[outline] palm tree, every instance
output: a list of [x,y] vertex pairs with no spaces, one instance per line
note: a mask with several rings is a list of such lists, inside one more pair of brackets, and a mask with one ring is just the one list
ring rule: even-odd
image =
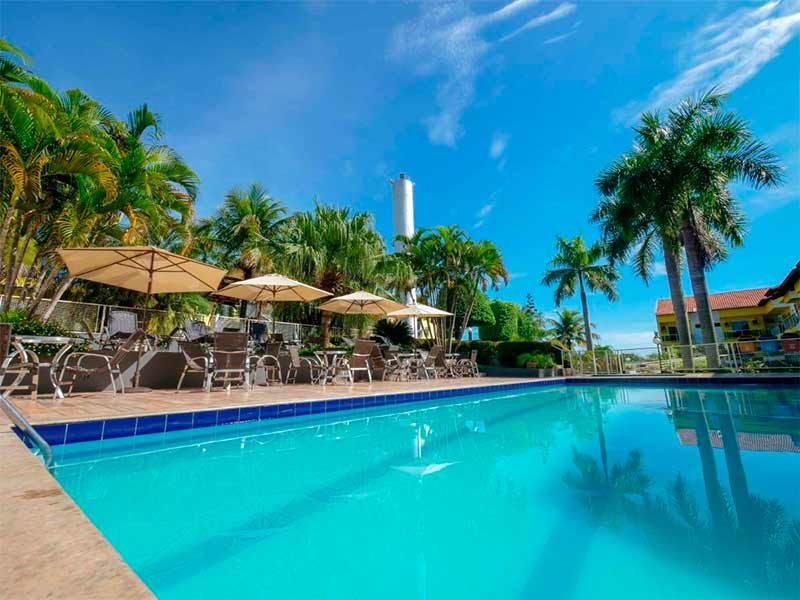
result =
[[646,271],[641,267],[652,261],[654,243],[661,241],[682,345],[690,344],[680,281],[680,264],[676,259],[681,242],[684,247],[709,367],[718,368],[719,359],[705,273],[714,263],[725,258],[724,242],[734,246],[742,245],[745,232],[744,219],[737,203],[726,187],[733,180],[743,181],[757,188],[778,185],[782,180],[782,172],[775,154],[753,137],[746,122],[731,112],[720,111],[726,97],[713,89],[700,97],[685,100],[662,120],[657,113],[644,114],[636,131],[636,143],[634,152],[619,159],[597,179],[598,190],[610,199],[596,211],[595,218],[604,223],[604,237],[611,247],[610,255],[624,256],[635,245],[644,244],[637,254],[640,275]]
[[491,288],[496,290],[508,282],[508,274],[501,254],[495,245],[488,241],[474,241],[458,226],[452,225],[419,230],[411,237],[397,237],[403,247],[402,258],[414,274],[418,292],[425,301],[455,315],[441,321],[450,323],[437,334],[443,344],[446,340],[449,345],[460,338],[470,319],[479,292]]
[[287,210],[282,202],[273,198],[261,184],[254,183],[246,191],[236,188],[227,193],[224,201],[213,221],[212,227],[216,242],[222,246],[225,262],[242,270],[247,279],[274,270],[274,262],[279,249],[279,244],[284,220]]
[[[620,276],[613,264],[599,263],[604,253],[603,245],[598,242],[587,248],[581,235],[569,240],[558,236],[556,243],[556,254],[550,262],[551,269],[547,270],[542,280],[543,284],[550,286],[556,285],[555,302],[558,307],[566,299],[571,297],[579,290],[581,299],[587,352],[593,352],[593,344],[586,290],[601,292],[612,302],[618,298],[615,285]],[[593,364],[596,372],[596,365],[593,357]]]
[[[294,214],[287,221],[284,241],[282,245],[282,266],[290,274],[299,279],[312,282],[314,286],[338,295],[361,289],[381,293],[401,287],[410,278],[404,265],[395,256],[386,254],[384,241],[374,227],[373,216],[367,212],[352,212],[347,208],[327,206],[317,202],[313,210]],[[323,345],[328,345],[330,340],[331,313],[324,311],[321,316],[321,335]]]
[[546,318],[545,323],[550,326],[546,332],[550,337],[559,341],[571,352],[576,345],[586,345],[586,339],[585,335],[587,330],[585,326],[584,321],[579,312],[571,309],[564,308],[556,312],[557,318]]

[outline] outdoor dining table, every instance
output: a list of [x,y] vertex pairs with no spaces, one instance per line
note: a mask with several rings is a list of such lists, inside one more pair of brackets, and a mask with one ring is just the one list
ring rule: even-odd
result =
[[39,367],[50,367],[49,377],[54,389],[54,398],[61,399],[65,397],[63,392],[59,385],[57,372],[61,365],[61,363],[76,343],[80,343],[86,341],[86,339],[66,336],[46,336],[36,335],[18,334],[13,336],[13,340],[25,347],[26,344],[31,345],[37,345],[44,344],[61,346],[49,362],[39,362],[37,356],[37,363]]
[[334,383],[335,377],[343,358],[347,355],[347,350],[319,350],[314,352],[315,355],[325,369],[325,376],[320,378],[320,382],[324,385],[328,383],[328,379],[330,378],[330,383]]
[[394,355],[398,362],[400,367],[400,376],[405,375],[407,379],[411,379],[412,377],[417,378],[418,374],[417,370],[420,365],[420,355],[416,352],[402,352],[394,354]]

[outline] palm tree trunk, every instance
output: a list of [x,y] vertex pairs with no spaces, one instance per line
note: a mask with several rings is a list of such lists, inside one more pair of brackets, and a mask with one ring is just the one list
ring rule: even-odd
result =
[[591,353],[593,369],[593,373],[597,375],[597,364],[594,356],[594,352],[588,304],[583,281],[583,273],[578,274],[584,323],[584,331],[586,339],[586,345],[587,351]]
[[327,347],[330,343],[330,333],[331,313],[327,311],[322,311],[320,332],[321,330],[321,341],[323,348]]
[[675,316],[683,368],[687,370],[693,370],[693,359],[691,345],[690,327],[685,305],[679,256],[674,250],[668,247],[667,243],[663,242],[664,261],[668,279],[669,290]]
[[67,276],[58,287],[42,317],[42,321],[48,321],[56,307],[59,300],[67,290],[71,284],[74,278]]
[[686,219],[682,225],[682,232],[690,278],[703,340],[704,347],[707,359],[707,366],[711,369],[718,369],[720,365],[720,360],[705,274],[705,266],[701,257],[699,241],[690,222]]
[[19,253],[19,245],[21,233],[18,229],[14,233],[8,249],[8,256],[3,258],[5,265],[5,281],[2,296],[2,305],[7,309],[11,308],[11,304],[16,280],[17,266],[21,260]]

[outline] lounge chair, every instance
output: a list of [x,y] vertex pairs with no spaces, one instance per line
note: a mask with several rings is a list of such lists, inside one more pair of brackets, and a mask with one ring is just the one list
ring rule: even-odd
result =
[[[76,380],[80,377],[87,378],[96,374],[108,372],[113,393],[116,394],[117,390],[115,382],[115,375],[119,378],[121,394],[125,392],[124,382],[122,377],[121,364],[128,354],[135,352],[138,344],[144,342],[146,338],[144,330],[139,329],[125,339],[112,356],[98,353],[75,351],[66,356],[59,371],[58,378],[59,387],[67,389],[67,396],[71,395]],[[93,367],[86,367],[83,362],[87,360],[101,363]],[[71,375],[71,379],[65,382],[65,375]]]
[[118,344],[123,342],[139,330],[137,315],[131,311],[113,310],[109,312],[109,320],[106,329],[106,342],[110,344]]
[[209,379],[211,370],[210,359],[205,348],[201,343],[194,341],[180,341],[178,344],[186,364],[185,365],[177,384],[176,391],[180,390],[184,379],[187,373],[202,373],[203,379],[203,390],[209,387]]
[[[38,383],[38,377],[39,359],[35,352],[26,349],[12,339],[12,325],[8,323],[0,323],[0,391],[6,391],[11,392],[19,390],[29,391],[32,400],[36,399]],[[13,375],[13,383],[4,385],[3,381],[7,375]],[[21,383],[29,373],[30,381],[26,386]]]
[[221,382],[228,390],[234,382],[247,388],[250,382],[248,340],[248,334],[244,332],[219,332],[214,335],[214,346],[211,351],[212,363],[212,370],[209,389],[215,381]]
[[434,345],[429,352],[422,365],[422,369],[427,379],[432,374],[434,378],[454,376],[453,367],[446,360],[444,353],[443,347],[439,345]]

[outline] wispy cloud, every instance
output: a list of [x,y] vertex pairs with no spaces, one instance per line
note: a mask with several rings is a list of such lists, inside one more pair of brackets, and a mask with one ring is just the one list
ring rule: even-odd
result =
[[498,131],[493,134],[492,140],[490,145],[489,154],[491,158],[496,160],[502,157],[507,147],[510,137],[508,134]]
[[551,22],[565,17],[576,11],[576,5],[568,2],[561,4],[550,12],[544,14],[531,19],[523,25],[509,34],[501,38],[501,42],[507,41],[526,31],[540,27]]
[[656,261],[653,265],[653,276],[663,276],[667,274],[665,263],[662,261]]
[[484,223],[486,219],[495,207],[495,202],[496,201],[492,200],[483,205],[480,209],[476,214],[477,220],[474,226],[476,228],[480,228]]
[[[454,146],[463,133],[461,118],[475,99],[475,82],[484,65],[484,59],[499,42],[491,40],[495,27],[513,20],[532,8],[539,0],[515,0],[490,13],[476,14],[463,4],[451,3],[443,4],[421,3],[419,17],[396,26],[390,38],[388,54],[394,61],[412,66],[417,77],[437,77],[436,101],[438,112],[425,118],[429,141],[439,145]],[[550,12],[531,19],[508,35],[499,37],[499,41],[506,41],[525,31],[538,27],[574,12],[575,6],[566,2]]]
[[642,111],[672,106],[684,98],[715,85],[729,92],[735,90],[757,74],[762,67],[778,55],[800,28],[800,0],[790,0],[783,2],[775,0],[754,8],[741,8],[724,18],[711,21],[694,32],[689,38],[681,60],[682,70],[677,76],[656,86],[646,100],[632,102],[612,113],[615,122],[633,122]]
[[519,272],[513,271],[508,273],[509,280],[515,280],[524,279],[528,277],[530,273],[526,272]]
[[733,186],[734,195],[742,200],[747,212],[751,219],[756,219],[766,214],[790,205],[794,205],[796,209],[800,209],[800,121],[790,121],[759,137],[779,154],[782,164],[786,167],[784,184],[779,188],[752,190],[743,184],[737,184]]
[[557,43],[565,40],[573,36],[576,32],[574,29],[573,31],[560,35],[550,38],[544,41],[542,45],[548,45]]

